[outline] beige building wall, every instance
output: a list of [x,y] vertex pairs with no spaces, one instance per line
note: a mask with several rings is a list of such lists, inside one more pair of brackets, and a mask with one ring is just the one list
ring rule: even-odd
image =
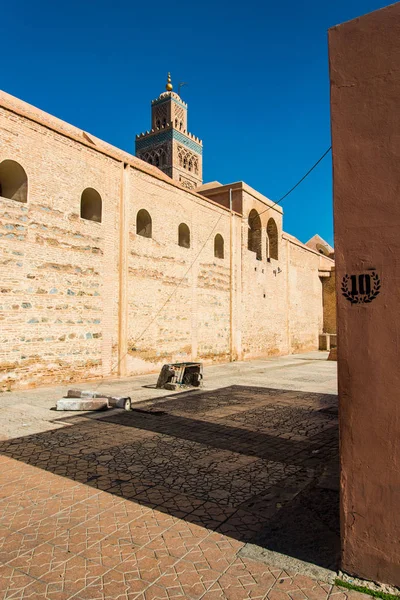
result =
[[[282,231],[282,209],[242,182],[232,184],[233,212],[229,210],[229,186],[223,186],[225,195],[207,198],[180,186],[160,170],[6,94],[0,92],[0,162],[11,158],[23,166],[29,179],[27,204],[0,197],[0,389],[156,371],[165,361],[198,359],[208,361],[250,358],[318,348],[318,335],[322,330],[322,284],[319,276],[321,256]],[[102,197],[102,223],[80,218],[80,196],[87,186],[96,189]],[[248,215],[252,207],[262,214],[262,260],[247,249]],[[266,254],[266,225],[272,214],[278,227],[279,257],[268,261]],[[136,235],[136,217],[139,209],[146,209],[152,217],[152,239]],[[187,223],[191,236],[190,249],[178,246],[178,224]],[[224,238],[224,258],[214,257],[214,238],[217,233]]]
[[330,271],[329,276],[322,278],[323,288],[323,331],[326,333],[331,333],[336,334],[336,283],[335,270],[334,268]]
[[[242,331],[243,357],[248,358],[288,353],[287,310],[286,285],[286,267],[285,250],[282,243],[282,209],[279,205],[273,206],[273,202],[269,201],[254,190],[245,185],[242,196],[243,215],[242,234],[242,307],[243,319]],[[257,259],[256,253],[248,249],[249,217],[252,210],[259,212],[261,223],[261,260]],[[270,218],[274,218],[278,231],[278,260],[273,259],[267,260],[267,224]]]
[[[118,163],[39,124],[0,108],[0,162],[9,158],[20,163],[28,175],[28,200],[25,204],[2,198],[0,202],[0,368],[1,383],[3,388],[105,376],[110,373],[111,365],[116,356],[118,307],[118,268],[120,167]],[[80,196],[86,187],[95,187],[101,195],[103,203],[103,223],[97,223],[80,219]]]
[[318,348],[318,334],[322,333],[323,323],[322,282],[319,276],[319,269],[320,259],[318,254],[309,252],[307,247],[290,237],[285,235],[288,270],[288,287],[287,291],[288,305],[289,352],[299,352],[309,350],[314,350]]
[[[229,238],[229,214],[220,207],[212,205],[200,197],[191,199],[184,191],[165,182],[160,182],[147,174],[131,169],[130,178],[128,265],[128,345],[127,370],[129,374],[153,370],[155,366],[169,360],[189,360],[196,358],[229,358],[230,315]],[[139,209],[146,209],[152,217],[152,239],[136,235],[136,216]],[[180,223],[185,223],[190,229],[190,248],[180,247],[178,243],[178,228]],[[221,234],[225,243],[225,259],[214,258],[214,238],[217,233]]]

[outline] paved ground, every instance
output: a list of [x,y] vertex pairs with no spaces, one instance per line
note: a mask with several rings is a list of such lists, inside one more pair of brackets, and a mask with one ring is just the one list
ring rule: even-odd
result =
[[[272,558],[280,553],[327,568],[335,567],[338,548],[337,511],[337,412],[335,392],[335,363],[327,363],[323,354],[211,367],[206,370],[206,390],[166,396],[157,390],[140,387],[154,381],[154,376],[104,385],[104,391],[128,394],[141,401],[132,412],[112,410],[100,415],[62,415],[62,423],[49,423],[61,416],[48,410],[61,391],[52,389],[8,394],[0,399],[8,421],[3,430],[4,441],[0,443],[0,598],[100,600],[201,599],[341,600],[361,594],[345,593],[331,584],[286,569]],[[10,417],[15,400],[23,403],[28,415],[42,410],[31,434],[21,437],[17,421]]]
[[[54,421],[60,417],[57,413],[48,411],[55,406],[56,400],[62,397],[70,387],[72,387],[117,395],[130,395],[134,402],[176,395],[168,391],[154,389],[158,373],[138,377],[68,386],[63,385],[20,391],[0,393],[0,439],[22,436],[64,426]],[[249,362],[238,362],[211,366],[205,368],[205,383],[207,391],[236,384],[327,393],[337,393],[336,372],[336,363],[325,361],[329,353],[321,352],[314,352],[307,354],[303,354]]]

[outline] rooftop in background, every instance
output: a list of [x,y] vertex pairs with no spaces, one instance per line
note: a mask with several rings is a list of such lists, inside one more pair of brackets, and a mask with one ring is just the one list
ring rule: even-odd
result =
[[246,193],[264,204],[271,209],[283,215],[283,210],[281,206],[277,204],[244,182],[243,181],[239,181],[223,185],[217,181],[214,181],[203,185],[197,188],[197,192],[215,202],[226,208],[230,209],[230,196],[232,196],[232,209],[239,214],[243,214],[243,193]]
[[320,235],[316,234],[304,245],[322,254],[331,258],[334,258],[334,248],[328,244]]

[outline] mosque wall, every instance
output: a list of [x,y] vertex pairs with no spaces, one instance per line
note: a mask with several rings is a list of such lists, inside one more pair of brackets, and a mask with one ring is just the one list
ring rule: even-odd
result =
[[[318,335],[322,329],[322,296],[318,254],[282,232],[282,210],[263,203],[262,196],[241,182],[235,189],[237,206],[243,206],[243,216],[210,199],[182,188],[156,168],[6,94],[0,94],[0,224],[0,389],[87,380],[155,371],[166,361],[192,360],[221,361],[272,355],[318,348]],[[252,209],[261,214],[261,260],[248,246],[248,217]],[[100,196],[101,214],[88,219],[81,212],[82,193],[89,189],[92,204],[94,191]],[[6,175],[19,166],[25,171],[27,181],[12,198]],[[268,257],[267,226],[272,214],[276,224],[278,258]],[[151,235],[137,216],[145,210],[151,218]]]

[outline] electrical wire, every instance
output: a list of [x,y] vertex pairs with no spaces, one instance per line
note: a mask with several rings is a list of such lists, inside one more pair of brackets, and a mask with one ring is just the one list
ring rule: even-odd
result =
[[293,192],[310,174],[318,165],[332,149],[331,145],[317,161],[295,185],[278,200],[270,206],[264,210],[259,213],[248,222],[250,223],[259,216],[264,213],[271,209],[275,206],[279,204]]

